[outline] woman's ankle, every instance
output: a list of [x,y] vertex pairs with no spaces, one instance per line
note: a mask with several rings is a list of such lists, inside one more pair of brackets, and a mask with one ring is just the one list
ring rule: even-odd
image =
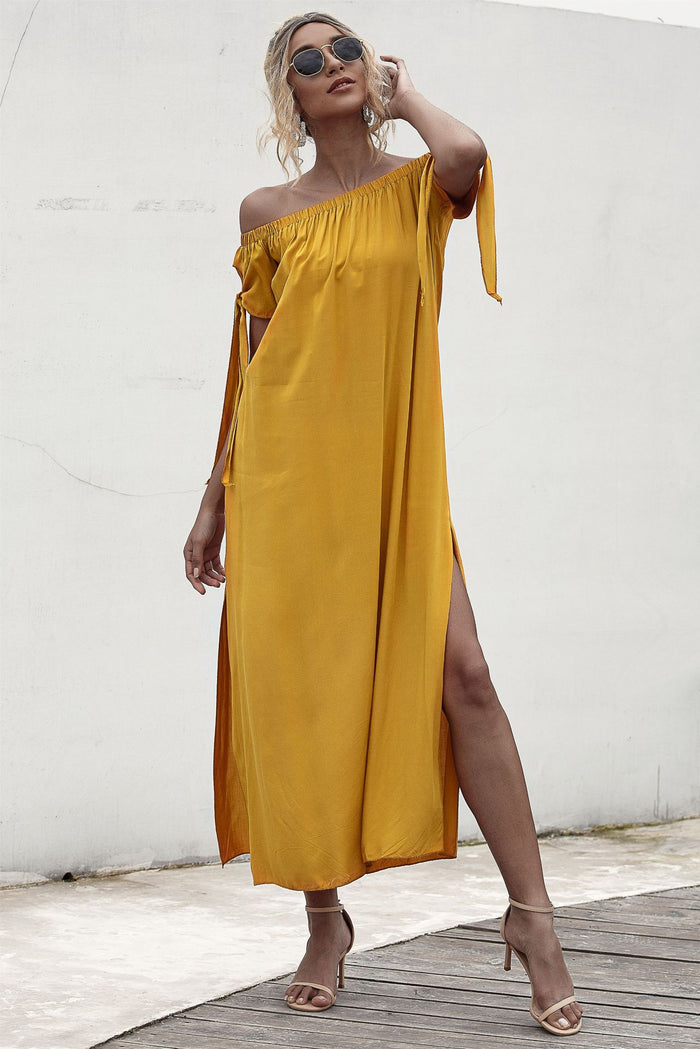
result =
[[338,906],[338,900],[337,889],[329,889],[328,890],[308,891],[304,893],[307,907],[323,907]]

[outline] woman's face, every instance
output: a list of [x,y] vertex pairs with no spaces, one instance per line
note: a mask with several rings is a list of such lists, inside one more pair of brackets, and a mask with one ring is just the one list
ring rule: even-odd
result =
[[333,26],[324,23],[317,22],[304,25],[295,31],[290,41],[287,57],[288,63],[300,51],[311,47],[321,49],[324,57],[324,66],[318,74],[311,76],[300,75],[293,66],[289,67],[287,78],[296,99],[295,109],[312,128],[315,121],[360,111],[366,99],[366,81],[364,65],[361,59],[344,63],[335,56],[329,45],[334,41],[346,35]]

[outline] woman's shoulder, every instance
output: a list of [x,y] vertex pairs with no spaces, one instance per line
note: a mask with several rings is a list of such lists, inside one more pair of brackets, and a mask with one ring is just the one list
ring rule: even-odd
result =
[[[240,224],[241,234],[245,234],[256,228],[263,226],[327,199],[330,196],[317,188],[307,187],[302,178],[278,185],[262,187],[253,191],[242,200],[240,208]],[[381,159],[370,181],[374,181],[389,173],[411,164],[419,158],[403,157],[382,153]]]
[[270,223],[284,213],[286,184],[275,186],[262,187],[255,190],[242,199],[239,215],[241,234],[245,234],[253,229]]
[[381,167],[376,178],[412,163],[419,158],[411,157],[404,157],[383,153]]

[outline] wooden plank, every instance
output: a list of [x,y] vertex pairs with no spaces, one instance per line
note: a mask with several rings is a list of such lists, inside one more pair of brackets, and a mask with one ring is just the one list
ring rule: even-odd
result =
[[[687,939],[697,941],[700,937],[697,920],[693,919],[648,913],[621,916],[612,912],[608,913],[581,907],[563,916],[557,917],[555,928],[559,934],[566,931],[570,924],[576,925],[580,922],[587,922],[595,929],[602,928],[625,933],[629,932],[662,937]],[[493,927],[496,932],[499,927],[496,923]]]
[[[688,907],[683,901],[677,901],[659,899],[656,903],[652,901],[641,903],[637,902],[623,901],[623,905],[618,905],[618,901],[602,901],[606,905],[596,906],[597,912],[601,915],[606,914],[619,916],[622,921],[634,920],[648,916],[656,916],[660,924],[680,924],[685,923],[692,928],[698,921],[697,908]],[[562,919],[575,914],[573,907],[569,913],[562,915]]]
[[[579,929],[573,928],[568,934],[559,929],[561,943],[566,953],[598,951],[602,954],[620,955],[635,957],[664,958],[681,962],[693,962],[700,957],[698,949],[699,941],[679,939],[665,939],[657,941],[652,937],[637,937],[621,932],[608,933],[604,930],[587,925]],[[451,946],[463,955],[468,955],[474,951],[487,950],[494,959],[505,951],[505,945],[500,935],[492,929],[473,926],[469,928],[444,929],[442,933],[431,933],[417,940],[411,940],[396,946],[409,951],[417,944],[422,944],[429,949],[444,952]],[[388,949],[396,949],[391,946],[375,948],[378,952]],[[654,950],[654,954],[645,955],[646,950]],[[348,955],[352,959],[358,956]]]
[[[180,1015],[119,1039],[122,1045],[165,1046],[169,1049],[199,1049],[220,1048],[223,1040],[229,1046],[256,1044],[303,1046],[307,1049],[340,1049],[344,1045],[355,1047],[360,1044],[367,1049],[406,1049],[410,1046],[443,1047],[447,1049],[483,1049],[483,1045],[541,1045],[542,1031],[526,1012],[518,1021],[510,1023],[482,1023],[473,1017],[448,1025],[442,1020],[436,1025],[424,1019],[417,1028],[415,1017],[396,1013],[387,1019],[391,1022],[358,1023],[351,1010],[337,1005],[332,1012],[309,1017],[302,1014],[244,1014],[244,1022],[236,1024],[197,1020],[184,1021]],[[639,1049],[641,1036],[647,1049],[647,1040],[643,1032],[616,1042],[616,1049]],[[586,1046],[609,1049],[609,1043],[600,1041],[594,1030],[589,1029]],[[117,1044],[113,1041],[108,1043],[112,1049],[117,1049]],[[309,1039],[318,1032],[319,1038]]]
[[[172,1020],[167,1042],[163,1042],[162,1035],[152,1036],[146,1029],[138,1034],[145,1046],[165,1046],[169,1049],[230,1049],[260,1042],[297,1049],[393,1049],[413,1049],[417,1046],[433,1049],[493,1049],[497,1046],[513,1049],[518,1046],[533,1047],[542,1046],[545,1033],[527,1014],[522,1024],[501,1025],[497,1024],[470,1023],[468,1030],[462,1022],[459,1030],[426,1030],[407,1025],[351,1023],[352,1017],[338,1011],[335,1019],[330,1016],[338,1007],[311,1017],[293,1014],[291,1024],[279,1025],[268,1022],[266,1026],[251,1024],[234,1025],[200,1020]],[[599,1021],[596,1030],[593,1021],[586,1026],[586,1049],[667,1049],[674,1044],[665,1032],[662,1040],[655,1034],[644,1033],[644,1024],[636,1025],[634,1032],[630,1034],[626,1025],[618,1025],[623,1030],[610,1033],[610,1023]]]
[[[360,1041],[351,1019],[342,1020],[344,1031],[327,1032],[327,1018],[304,1018],[305,1023],[320,1023],[322,1030],[289,1031],[284,1033],[247,1026],[225,1029],[190,1024],[185,1028],[168,1022],[168,1029],[159,1033],[147,1028],[107,1043],[111,1049],[210,1049],[241,1049],[252,1044],[258,1049],[279,1049],[283,1046],[293,1049],[357,1049],[359,1044],[364,1049],[412,1049],[417,1043],[410,1030],[395,1028],[390,1039],[381,1031],[377,1039],[363,1032]],[[593,1032],[586,1016],[584,1031],[586,1049],[667,1049],[693,1043],[677,1042],[674,1029],[665,1028],[662,1037],[617,1032],[617,1026],[606,1021],[603,1031]],[[460,1034],[458,1043],[438,1037],[433,1046],[457,1045],[462,1049],[514,1049],[518,1046],[543,1045],[544,1032],[533,1021],[532,1033],[520,1029],[516,1035],[498,1030],[494,1024],[482,1033],[475,1034],[470,1030]],[[625,1032],[628,1025],[622,1024],[620,1029]]]
[[680,946],[684,941],[689,945],[683,950],[692,950],[691,945],[696,946],[695,954],[697,958],[697,948],[700,943],[700,931],[696,923],[680,922],[672,927],[666,924],[649,924],[619,923],[601,915],[598,919],[572,917],[564,919],[556,928],[561,938],[574,938],[576,934],[586,932],[590,934],[610,934],[635,937],[642,940],[646,937],[662,941],[678,941]]
[[[485,989],[463,988],[453,986],[437,987],[417,985],[411,986],[367,979],[353,978],[339,994],[338,1002],[344,1002],[355,1008],[372,1008],[375,1004],[382,1008],[394,1008],[394,1003],[399,1000],[399,1008],[406,1012],[420,1011],[426,1003],[450,1005],[454,1003],[477,1007],[510,1009],[519,1013],[529,1006],[529,993],[518,996],[508,993],[509,989],[495,990],[487,982]],[[660,999],[665,1007],[657,1007],[655,997],[645,995],[620,995],[613,992],[600,992],[593,1000],[589,994],[584,1004],[587,1016],[592,1015],[609,1017],[614,1014],[647,1023],[670,1024],[677,1022],[681,1027],[700,1028],[700,1002],[677,999]],[[256,1008],[271,1008],[280,1002],[284,984],[277,986],[260,985],[245,992],[238,992],[214,1003],[223,1008],[247,1008],[249,1004]],[[687,1011],[687,1004],[694,1005],[694,1011]]]
[[[383,1039],[405,1039],[410,1045],[456,1047],[463,1046],[466,1038],[488,1039],[487,1044],[496,1039],[519,1040],[522,1045],[542,1045],[543,1031],[525,1010],[518,1016],[487,1018],[467,1014],[456,1017],[423,1017],[396,1012],[385,1015],[363,1014],[360,1019],[347,1006],[336,1006],[332,1020],[333,1030],[329,1032],[328,1045],[335,1044],[331,1036],[351,1027],[357,1043],[364,1044],[378,1035]],[[600,1020],[586,1017],[587,1038],[604,1038],[611,1030],[615,1032],[615,1044],[620,1045],[619,1035],[623,1033],[625,1046],[639,1046],[649,1041],[660,1042],[663,1037],[669,1038],[671,1031],[667,1026],[659,1028],[640,1023],[616,1023],[608,1019]],[[288,1032],[297,1029],[297,1016],[293,1013],[291,1018],[264,1014],[257,1018],[261,1027],[269,1032],[273,1029]],[[697,1044],[697,1033],[680,1028],[673,1028],[673,1040],[680,1046]],[[304,1017],[304,1024],[312,1024],[320,1017]],[[330,1012],[323,1017],[324,1026],[330,1022]],[[252,1018],[249,1012],[245,1017],[246,1027]],[[240,1025],[236,1023],[232,1029],[238,1029]]]
[[[683,906],[680,901],[660,901],[656,904],[641,902],[630,903],[630,900],[607,900],[558,910],[555,915],[555,928],[565,927],[570,918],[583,918],[594,921],[602,920],[624,924],[648,923],[664,926],[692,929],[698,926],[698,915],[696,909]],[[454,927],[464,927],[476,925],[498,930],[500,923],[501,915],[481,922],[460,922]]]
[[[209,1049],[213,1046],[217,1049],[223,1049],[221,1041],[217,1040],[213,1042],[200,1036],[194,1043],[189,1036],[182,1037],[167,1030],[159,1036],[151,1033],[149,1028],[141,1028],[138,1032],[113,1039],[106,1043],[101,1043],[91,1049],[150,1049],[176,1049],[176,1045],[188,1049]],[[280,1049],[282,1043],[277,1041],[267,1042],[246,1038],[228,1041],[229,1049],[240,1049],[254,1042],[256,1049]],[[307,1045],[300,1049],[310,1049]]]
[[[356,1042],[348,1030],[343,1038],[334,1036],[320,1037],[316,1034],[301,1035],[274,1042],[259,1040],[260,1032],[250,1029],[243,1031],[225,1034],[221,1032],[173,1032],[166,1041],[157,1040],[151,1035],[131,1035],[109,1043],[109,1049],[248,1049],[251,1045],[258,1049],[336,1049],[392,1049],[412,1049],[413,1044],[407,1031],[399,1041],[385,1039]],[[484,1035],[473,1038],[465,1036],[461,1043],[462,1049],[485,1049]],[[509,1038],[502,1040],[488,1042],[488,1049],[517,1049],[518,1040]],[[603,1043],[597,1041],[587,1043],[587,1049],[611,1049],[609,1042]],[[655,1049],[657,1047],[644,1045],[644,1049]]]
[[[692,939],[662,938],[619,931],[608,931],[598,927],[592,928],[590,923],[579,923],[574,927],[570,922],[565,929],[560,928],[558,932],[563,951],[598,951],[605,954],[653,958],[692,962],[699,957],[698,941]],[[461,927],[432,935],[439,939],[501,945],[503,941],[497,932],[477,926]]]
[[643,895],[656,899],[660,897],[672,899],[686,900],[700,907],[700,884],[692,886],[675,888],[675,889],[653,891]]
[[555,921],[573,914],[581,907],[590,907],[601,913],[609,913],[619,915],[633,914],[640,916],[654,914],[671,918],[678,917],[692,923],[697,923],[697,908],[688,901],[677,899],[667,899],[662,896],[649,898],[642,896],[634,896],[623,898],[612,898],[591,903],[557,909],[555,913]]
[[[442,994],[459,994],[472,990],[508,995],[517,1001],[521,998],[529,1001],[529,985],[526,980],[514,980],[511,973],[500,970],[501,976],[481,977],[469,974],[468,980],[432,973],[384,970],[355,963],[346,973],[349,988],[357,981],[370,981],[378,986],[397,987],[400,993],[407,989],[416,988],[415,993],[429,991]],[[654,994],[650,990],[642,995],[638,988],[650,986],[646,980],[632,988],[617,990],[610,988],[592,987],[586,989],[586,1001],[606,1002],[612,1005],[622,1005],[631,1000],[645,1001],[651,1008],[673,1012],[683,1012],[694,1015],[700,1014],[700,1003],[696,997],[676,997]]]
[[[475,1020],[490,1023],[520,1023],[530,1003],[515,1003],[505,996],[489,995],[465,995],[462,1001],[442,1001],[423,995],[412,998],[367,993],[358,988],[339,997],[336,1008],[342,1007],[353,1020],[359,1019],[375,1023],[385,1021],[395,1023],[399,1020],[408,1028],[427,1026],[441,1030],[448,1029],[443,1021],[461,1021],[470,1031]],[[645,1024],[644,1033],[661,1035],[665,1031],[674,1030],[679,1044],[698,1045],[700,1023],[687,1023],[685,1017],[675,1016],[670,1024],[668,1014],[634,1009],[606,1008],[585,1003],[586,1027],[593,1018],[607,1022],[622,1023],[632,1032],[638,1024]],[[279,1001],[247,998],[222,1005],[201,1006],[188,1011],[186,1015],[198,1019],[225,1018],[237,1011],[267,1016],[279,1013]]]
[[[607,988],[586,988],[580,995],[585,1009],[589,1003],[599,1003],[608,1005],[610,1009],[643,1003],[654,1010],[697,1017],[700,1013],[700,1004],[697,999],[666,996],[640,992],[638,987],[647,985],[643,983],[628,991],[618,991]],[[504,980],[495,980],[472,977],[468,979],[468,990],[508,995],[518,1008],[520,1001],[529,1002],[529,984],[515,982],[509,979],[510,974],[504,974]],[[417,993],[430,993],[440,996],[466,993],[466,988],[454,986],[450,978],[420,974],[415,978],[421,982],[415,984]],[[408,974],[400,973],[383,973],[381,982],[374,980],[377,970],[368,967],[357,971],[348,987],[354,986],[356,976],[361,985],[367,979],[387,988],[398,986],[400,993],[408,986],[406,978]]]
[[[323,1014],[309,1018],[298,1013],[296,1025],[284,1030],[259,1028],[253,1025],[241,1025],[235,1028],[230,1025],[204,1021],[171,1021],[165,1041],[163,1035],[148,1028],[142,1029],[138,1035],[122,1039],[123,1046],[161,1047],[165,1049],[242,1049],[247,1046],[299,1049],[366,1049],[414,1049],[417,1044],[432,1049],[484,1049],[486,1044],[491,1049],[497,1045],[514,1049],[519,1045],[535,1047],[542,1044],[539,1037],[535,1040],[518,1033],[497,1034],[497,1044],[492,1029],[488,1031],[489,1041],[485,1042],[484,1033],[473,1034],[465,1032],[456,1037],[448,1032],[436,1032],[426,1041],[420,1031],[414,1039],[414,1031],[394,1027],[366,1030],[364,1025],[350,1024],[346,1018],[333,1021]],[[609,1044],[594,1040],[587,1043],[587,1049],[610,1049]],[[639,1049],[639,1043],[628,1042],[619,1044],[619,1049]],[[535,1025],[535,1034],[545,1032]],[[112,1041],[108,1049],[118,1049]]]
[[[430,934],[418,940],[402,944],[398,947],[387,946],[362,955],[363,963],[372,965],[385,964],[387,968],[410,959],[412,964],[422,959],[426,964],[436,961],[441,965],[440,972],[452,971],[461,976],[466,976],[475,968],[493,970],[503,967],[504,947],[501,941],[492,941],[479,938],[437,936]],[[613,965],[625,968],[644,965],[647,956],[623,952],[619,944],[609,950],[597,951],[595,939],[590,939],[574,946],[564,946],[564,952],[568,962],[580,972],[586,972],[599,961],[609,966]],[[700,976],[700,964],[685,957],[665,957],[657,955],[648,959],[647,969],[656,967],[660,974],[668,974],[668,978],[680,978],[691,982]],[[515,956],[513,972],[521,972],[520,962]],[[351,954],[346,964],[348,968],[354,964],[356,956]]]
[[[615,909],[604,910],[581,907],[565,915],[557,915],[555,922],[555,929],[561,936],[572,923],[585,922],[596,928],[600,925],[609,926],[621,932],[639,929],[644,934],[649,934],[648,929],[660,930],[658,934],[699,940],[697,914],[682,916],[654,913],[649,910],[623,913]],[[452,928],[483,928],[498,933],[500,928],[500,919],[477,923],[463,922]],[[451,929],[437,930],[434,935],[448,934]]]
[[[641,986],[648,986],[657,993],[666,993],[679,997],[695,997],[697,993],[698,966],[690,963],[654,960],[650,962],[624,957],[608,957],[594,953],[588,954],[581,952],[567,958],[577,990],[581,991],[586,987],[609,987],[621,991],[636,991]],[[470,982],[473,976],[489,977],[503,961],[485,962],[476,957],[468,956],[464,950],[449,956],[428,952],[425,947],[411,948],[405,945],[401,954],[394,953],[378,958],[368,952],[363,964],[373,969],[455,976]],[[528,981],[516,958],[510,975],[513,980]],[[351,964],[347,972],[352,976]]]

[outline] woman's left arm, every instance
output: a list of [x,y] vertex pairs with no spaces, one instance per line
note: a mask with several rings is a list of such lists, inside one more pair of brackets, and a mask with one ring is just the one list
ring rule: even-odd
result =
[[381,55],[381,60],[393,63],[397,68],[386,67],[391,81],[391,95],[388,106],[392,119],[405,119],[416,129],[426,143],[434,159],[434,178],[452,199],[458,201],[466,197],[487,157],[487,151],[483,141],[477,133],[463,123],[432,104],[416,90],[408,74],[404,60],[395,56]]

